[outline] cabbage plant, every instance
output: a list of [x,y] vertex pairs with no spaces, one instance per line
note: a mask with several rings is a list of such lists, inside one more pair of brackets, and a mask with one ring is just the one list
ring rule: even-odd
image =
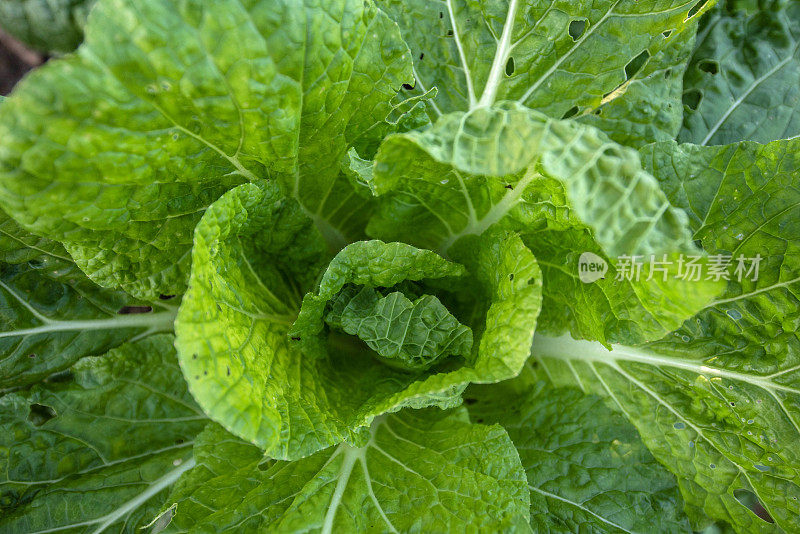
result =
[[0,6],[1,24],[44,40],[47,28],[79,8],[90,12],[62,42],[39,47],[73,51],[31,72],[0,105],[0,532],[683,532],[792,533],[800,529],[800,5],[787,0],[489,0],[98,0],[94,2],[12,2]]

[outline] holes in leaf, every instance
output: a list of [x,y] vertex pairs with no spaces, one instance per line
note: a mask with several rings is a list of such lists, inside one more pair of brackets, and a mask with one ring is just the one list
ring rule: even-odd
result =
[[687,14],[685,21],[687,21],[695,15],[704,7],[707,2],[707,0],[700,0],[691,8]]
[[36,354],[34,353],[32,353],[27,356],[30,358],[36,358]]
[[573,41],[577,41],[583,34],[586,28],[587,22],[584,20],[572,20],[569,25],[568,32]]
[[38,427],[57,416],[55,411],[52,407],[36,403],[30,405],[28,417],[28,421]]
[[415,85],[413,85],[406,83],[402,84],[403,89],[408,90],[412,90],[415,88],[416,80],[414,84]]
[[443,12],[439,12],[439,19],[442,19],[443,17]]
[[152,306],[124,306],[116,313],[121,314],[139,314],[152,312]]
[[573,106],[573,107],[566,111],[562,117],[562,119],[566,119],[570,118],[574,116],[578,113],[579,109],[577,106]]
[[419,58],[421,60],[425,59],[424,58],[424,53],[420,53]]
[[452,29],[448,29],[446,34],[448,37],[452,37],[454,34],[453,30]]
[[699,70],[710,74],[715,75],[719,72],[719,66],[717,62],[712,60],[703,60],[698,65]]
[[512,76],[514,72],[515,68],[514,59],[513,57],[509,57],[505,67],[505,72],[507,76]]
[[625,67],[626,80],[629,80],[635,76],[644,66],[650,58],[650,52],[646,49],[627,63]]
[[671,69],[666,69],[664,73],[664,78],[667,79],[669,78],[672,72]]
[[597,108],[593,113],[598,116],[602,114],[602,108]]
[[774,523],[774,520],[763,506],[762,506],[754,492],[746,489],[738,489],[734,491],[734,496],[742,505],[746,507],[762,520],[769,523]]
[[176,295],[172,294],[173,295],[168,295],[160,294],[159,297],[160,300],[169,300],[175,298]]
[[698,89],[693,89],[684,93],[682,98],[683,104],[687,106],[693,110],[697,110],[702,99],[702,94]]
[[673,31],[672,29],[669,29],[662,32],[662,34],[665,39],[668,38],[669,38]]
[[514,273],[510,273],[508,277],[510,282],[514,280]]

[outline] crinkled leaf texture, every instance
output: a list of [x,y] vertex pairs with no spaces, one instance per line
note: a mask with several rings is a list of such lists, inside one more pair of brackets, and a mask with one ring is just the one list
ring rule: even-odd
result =
[[127,306],[147,304],[132,299],[122,292],[100,288],[86,278],[59,243],[31,234],[23,229],[4,213],[0,212],[0,330],[0,391],[32,384],[55,373],[65,370],[82,357],[101,354],[123,342],[171,330],[176,310],[163,304],[155,306],[155,312],[136,314],[120,314]]
[[344,443],[294,462],[264,460],[260,449],[240,441],[217,425],[210,425],[198,439],[195,449],[197,466],[182,477],[170,498],[172,521],[166,532],[239,532],[243,531],[298,532],[471,532],[528,532],[529,496],[520,459],[506,432],[498,425],[471,425],[463,411],[447,412],[428,409],[386,415],[376,419],[370,430],[368,443],[359,448]]
[[80,44],[83,38],[83,30],[89,10],[96,0],[6,0],[0,4],[0,27],[33,48],[46,52],[59,52],[64,53],[72,51]]
[[[488,235],[465,246],[462,261],[472,276],[467,280],[484,305],[470,308],[470,327],[477,333],[471,363],[448,360],[428,371],[411,373],[392,368],[374,358],[370,350],[354,338],[330,337],[324,357],[316,352],[302,354],[299,343],[287,335],[300,310],[302,293],[314,290],[316,280],[328,262],[322,237],[294,201],[284,198],[274,185],[243,185],[231,191],[210,207],[196,229],[190,285],[176,320],[177,344],[181,364],[193,395],[210,417],[237,435],[265,449],[273,457],[283,459],[303,457],[344,440],[363,445],[370,422],[375,416],[407,406],[452,405],[459,401],[457,395],[468,382],[494,382],[517,375],[526,361],[541,302],[541,278],[535,259],[518,238],[512,235]],[[376,277],[392,257],[374,263]],[[390,269],[388,276],[414,278],[408,273]]]
[[557,329],[563,328],[563,317],[570,318],[569,329],[577,336],[604,341],[639,342],[660,338],[705,305],[722,287],[712,282],[689,283],[657,276],[649,280],[615,280],[613,266],[607,279],[584,285],[578,278],[578,258],[584,252],[592,252],[609,260],[621,255],[644,257],[682,253],[701,254],[692,242],[686,214],[670,205],[655,179],[641,168],[638,152],[612,142],[597,129],[571,121],[556,121],[514,103],[503,103],[496,106],[443,116],[430,129],[388,136],[376,155],[373,175],[365,178],[375,193],[381,196],[379,208],[367,229],[372,236],[388,240],[402,240],[445,253],[462,237],[481,234],[493,226],[519,232],[527,245],[541,261],[546,281],[543,325]]
[[[793,140],[760,145],[749,141],[723,147],[704,147],[666,143],[644,148],[645,159],[674,203],[688,211],[696,237],[711,254],[733,255],[727,292],[666,338],[641,347],[614,346],[612,352],[592,343],[563,338],[538,337],[533,343],[533,353],[556,383],[578,383],[587,390],[606,396],[632,420],[655,457],[676,474],[694,526],[699,527],[710,518],[731,523],[738,532],[794,532],[800,528],[800,450],[800,341],[797,324],[800,317],[800,209],[800,194],[796,179],[800,142]],[[735,272],[739,255],[747,258],[762,257],[757,281],[745,275],[740,282]],[[775,523],[768,523],[744,505],[749,494],[764,506]]]
[[531,495],[531,524],[534,532],[564,533],[585,532],[641,532],[670,534],[690,531],[674,476],[656,461],[641,441],[634,427],[621,415],[604,406],[600,397],[582,394],[578,389],[554,388],[542,382],[532,382],[528,372],[519,378],[490,386],[471,386],[464,395],[473,422],[502,425],[516,446],[526,471]]
[[711,12],[698,34],[697,45],[684,79],[684,124],[677,140],[704,145],[719,145],[746,140],[764,142],[800,135],[800,4],[790,0],[765,0],[752,12],[736,9],[735,2],[724,2]]
[[168,494],[168,489],[182,474],[193,466],[192,452],[193,440],[208,422],[189,394],[176,361],[172,335],[159,335],[122,346],[101,357],[84,359],[74,366],[69,379],[34,385],[28,390],[10,393],[0,398],[0,532],[99,532],[110,528],[117,532],[136,533],[154,517]]
[[102,286],[119,287],[142,299],[183,292],[189,272],[192,231],[206,207],[227,190],[249,180],[274,177],[314,218],[334,246],[342,246],[344,237],[359,233],[369,210],[340,173],[340,160],[350,146],[368,158],[380,138],[402,121],[402,112],[419,110],[416,103],[405,104],[394,97],[401,84],[411,79],[411,60],[397,27],[368,0],[267,0],[253,1],[151,0],[144,2],[103,0],[91,12],[84,43],[73,56],[48,63],[24,80],[0,110],[0,203],[24,228],[63,242],[80,267]]
[[465,270],[463,266],[448,261],[433,252],[398,242],[388,244],[377,240],[357,242],[349,245],[339,252],[326,269],[316,293],[310,293],[304,298],[298,318],[288,334],[307,356],[324,357],[327,331],[325,323],[337,330],[358,336],[387,363],[409,370],[425,370],[441,357],[453,354],[470,357],[473,342],[471,330],[458,322],[436,296],[425,294],[417,297],[416,292],[424,291],[421,287],[407,288],[414,303],[401,291],[384,290],[388,295],[384,297],[376,288],[391,288],[406,281],[441,280],[453,284],[455,278],[463,277]]
[[[638,72],[632,68],[648,57],[655,56],[683,31],[694,32],[694,23],[713,3],[694,0],[593,0],[530,2],[520,0],[475,2],[463,0],[432,2],[425,0],[379,0],[378,4],[398,22],[415,60],[416,91],[422,92],[435,86],[438,90],[432,109],[433,116],[490,105],[499,100],[514,100],[555,117],[591,111],[610,99],[625,95],[624,88]],[[669,40],[661,33],[670,31]]]

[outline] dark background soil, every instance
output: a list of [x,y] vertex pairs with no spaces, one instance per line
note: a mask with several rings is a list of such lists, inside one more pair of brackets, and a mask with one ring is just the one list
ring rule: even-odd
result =
[[25,73],[36,66],[41,64],[45,59],[42,55],[29,49],[0,29],[0,95],[7,95],[18,81]]

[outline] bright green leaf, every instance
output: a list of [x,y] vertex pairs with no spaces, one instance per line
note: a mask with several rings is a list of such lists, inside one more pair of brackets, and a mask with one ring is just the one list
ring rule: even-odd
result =
[[643,53],[655,57],[668,41],[661,33],[667,31],[677,34],[685,30],[694,31],[694,22],[714,3],[701,0],[640,1],[636,0],[596,0],[528,2],[518,0],[477,2],[454,0],[435,2],[423,0],[379,0],[378,4],[397,21],[413,54],[417,93],[436,87],[438,93],[431,108],[433,117],[456,111],[491,105],[502,100],[513,100],[557,118],[598,108],[606,96],[625,85],[633,74],[630,67]]
[[368,442],[362,448],[343,444],[291,463],[267,461],[260,457],[259,449],[237,441],[218,426],[210,426],[199,438],[196,447],[197,466],[182,478],[169,500],[173,519],[166,532],[228,532],[255,531],[295,532],[461,532],[466,531],[527,532],[529,498],[523,469],[509,437],[500,426],[471,425],[460,411],[446,415],[438,410],[430,409],[422,412],[405,412],[377,418],[371,428]]
[[411,76],[411,58],[395,24],[369,2],[350,0],[320,3],[314,0],[204,1],[199,0],[130,2],[123,0],[103,0],[92,10],[84,43],[73,57],[50,62],[30,75],[0,109],[0,203],[24,228],[63,242],[80,267],[102,286],[120,287],[142,299],[183,292],[188,274],[192,231],[206,207],[227,190],[248,180],[274,178],[303,205],[334,246],[342,246],[346,237],[359,234],[370,211],[340,175],[340,161],[350,146],[369,157],[380,139],[422,103],[404,104],[395,93]]
[[[469,303],[456,303],[450,311],[474,331],[475,341],[469,362],[449,357],[427,371],[405,372],[382,363],[369,348],[353,336],[337,335],[325,336],[322,330],[288,333],[300,310],[300,294],[312,291],[305,301],[315,300],[317,278],[328,262],[322,238],[294,201],[284,199],[275,188],[246,185],[227,193],[207,211],[196,232],[190,288],[182,303],[176,324],[178,353],[192,393],[210,416],[235,434],[267,450],[272,457],[286,459],[302,457],[345,440],[362,445],[370,422],[378,415],[405,407],[450,406],[461,401],[458,395],[468,382],[494,382],[517,375],[527,359],[541,299],[540,273],[532,255],[515,236],[492,235],[470,242],[459,257],[471,275],[463,281],[472,285],[474,295]],[[372,281],[385,287],[426,277],[427,268],[436,275],[460,273],[464,270],[429,251],[419,251],[409,246],[370,242],[353,244],[373,261],[351,263],[347,247],[329,267],[321,282],[323,289],[334,280]],[[427,259],[406,271],[403,254]],[[323,333],[313,351],[303,344],[305,336]],[[304,305],[306,313],[316,306]]]
[[479,235],[494,226],[518,232],[542,264],[545,275],[545,325],[552,330],[570,330],[578,336],[605,341],[639,342],[658,338],[678,326],[710,300],[720,290],[720,284],[687,282],[643,275],[640,281],[614,280],[615,270],[610,269],[608,278],[588,285],[578,279],[578,260],[583,252],[591,252],[606,260],[624,255],[646,258],[680,253],[701,254],[692,242],[686,215],[671,205],[653,177],[642,169],[638,153],[611,141],[597,129],[570,121],[554,121],[521,106],[508,104],[444,116],[428,130],[389,136],[378,151],[370,187],[383,198],[367,232],[385,240],[403,240],[446,253],[462,236]]

